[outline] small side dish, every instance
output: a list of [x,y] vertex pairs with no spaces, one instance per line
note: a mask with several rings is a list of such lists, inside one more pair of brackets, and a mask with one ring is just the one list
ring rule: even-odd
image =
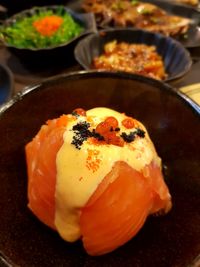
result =
[[166,79],[167,75],[162,57],[157,53],[155,46],[150,46],[143,44],[131,44],[124,42],[118,42],[115,40],[105,44],[104,49],[104,53],[99,56],[94,58],[92,68],[111,71],[122,71],[129,72],[150,77],[155,79],[162,80]]
[[153,4],[142,2],[135,0],[83,0],[83,9],[87,12],[93,12],[99,25],[106,26],[134,27],[147,30],[154,32],[161,33],[167,36],[172,36],[181,35],[187,32],[190,22],[188,18],[172,15],[168,13],[164,10],[157,6]]
[[172,207],[171,196],[163,178],[161,167],[161,160],[157,154],[153,144],[144,125],[135,119],[126,115],[107,108],[96,108],[86,111],[80,108],[75,110],[70,114],[64,115],[57,119],[49,120],[46,125],[43,125],[33,140],[26,145],[26,153],[28,172],[28,206],[37,217],[44,223],[57,231],[64,240],[71,242],[81,239],[88,254],[93,255],[101,255],[112,251],[125,243],[137,234],[144,224],[148,215],[153,214],[166,214]]
[[88,70],[94,69],[95,64],[97,68],[106,70],[108,73],[111,69],[112,72],[121,71],[126,71],[143,75],[169,82],[184,76],[188,71],[192,65],[192,61],[189,53],[180,43],[173,39],[157,33],[153,33],[149,31],[145,31],[140,29],[120,28],[121,29],[111,29],[103,30],[87,36],[78,42],[75,48],[74,53],[76,59],[82,67]]
[[65,8],[61,6],[56,9],[48,9],[38,8],[37,12],[33,12],[32,15],[24,16],[19,17],[8,25],[4,24],[1,29],[1,34],[6,43],[11,46],[18,48],[34,49],[38,49],[52,47],[63,44],[79,35],[85,29],[64,9]]

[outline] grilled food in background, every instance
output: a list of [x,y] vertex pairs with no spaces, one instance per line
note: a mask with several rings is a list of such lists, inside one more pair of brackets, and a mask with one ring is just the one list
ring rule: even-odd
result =
[[134,0],[84,0],[82,5],[83,9],[87,12],[93,12],[96,17],[97,23],[102,26],[136,27],[150,31],[155,32],[161,33],[167,36],[172,36],[184,34],[187,32],[190,23],[190,19],[178,16],[172,15],[166,12],[166,11],[155,5],[148,3],[139,2]]

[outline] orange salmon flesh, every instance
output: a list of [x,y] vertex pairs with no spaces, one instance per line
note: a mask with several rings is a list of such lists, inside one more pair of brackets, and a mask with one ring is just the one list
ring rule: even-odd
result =
[[[122,161],[115,162],[111,170],[104,178],[96,190],[89,199],[86,205],[80,209],[80,228],[83,245],[88,254],[93,255],[101,255],[110,252],[124,244],[136,235],[144,224],[148,215],[160,212],[167,213],[171,208],[171,197],[168,189],[164,181],[161,169],[154,161],[148,165],[140,172],[135,170],[126,163]],[[28,177],[28,207],[36,216],[39,220],[56,231],[55,220],[55,199],[56,177],[57,173],[56,166],[56,156],[63,143],[63,135],[65,131],[67,123],[67,116],[64,115],[57,119],[49,120],[46,125],[43,125],[35,137],[25,147]],[[113,175],[116,177],[113,182]]]

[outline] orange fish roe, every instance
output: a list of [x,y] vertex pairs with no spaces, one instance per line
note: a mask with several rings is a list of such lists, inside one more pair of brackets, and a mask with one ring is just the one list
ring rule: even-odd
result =
[[107,123],[111,126],[109,127],[117,128],[118,126],[118,122],[116,118],[112,116],[110,116],[106,118],[105,121]]
[[51,36],[58,30],[63,22],[63,20],[60,16],[54,15],[50,15],[52,16],[47,16],[39,19],[34,22],[33,25],[34,27],[41,35],[50,37]]
[[98,150],[94,149],[95,150],[87,149],[88,153],[88,155],[86,163],[86,167],[93,172],[97,171],[99,167],[99,165],[101,161],[98,157],[98,156],[100,152]]
[[123,120],[122,123],[122,124],[125,128],[130,129],[134,127],[135,126],[135,122],[133,118],[127,118]]
[[96,132],[100,134],[100,135],[104,137],[105,142],[108,144],[112,144],[118,146],[124,146],[124,140],[119,136],[117,136],[118,126],[118,122],[116,118],[112,117],[109,117],[105,119],[106,120],[98,124],[96,128]]
[[80,108],[75,108],[77,109],[73,110],[72,114],[74,114],[74,113],[81,116],[86,116],[86,111],[84,109]]

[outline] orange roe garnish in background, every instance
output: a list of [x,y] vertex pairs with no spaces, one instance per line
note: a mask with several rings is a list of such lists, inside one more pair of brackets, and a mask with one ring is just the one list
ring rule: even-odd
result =
[[39,19],[34,22],[33,23],[34,28],[38,31],[41,35],[50,37],[51,36],[57,31],[63,22],[63,20],[60,16],[54,15],[50,15],[52,16],[47,16]]

